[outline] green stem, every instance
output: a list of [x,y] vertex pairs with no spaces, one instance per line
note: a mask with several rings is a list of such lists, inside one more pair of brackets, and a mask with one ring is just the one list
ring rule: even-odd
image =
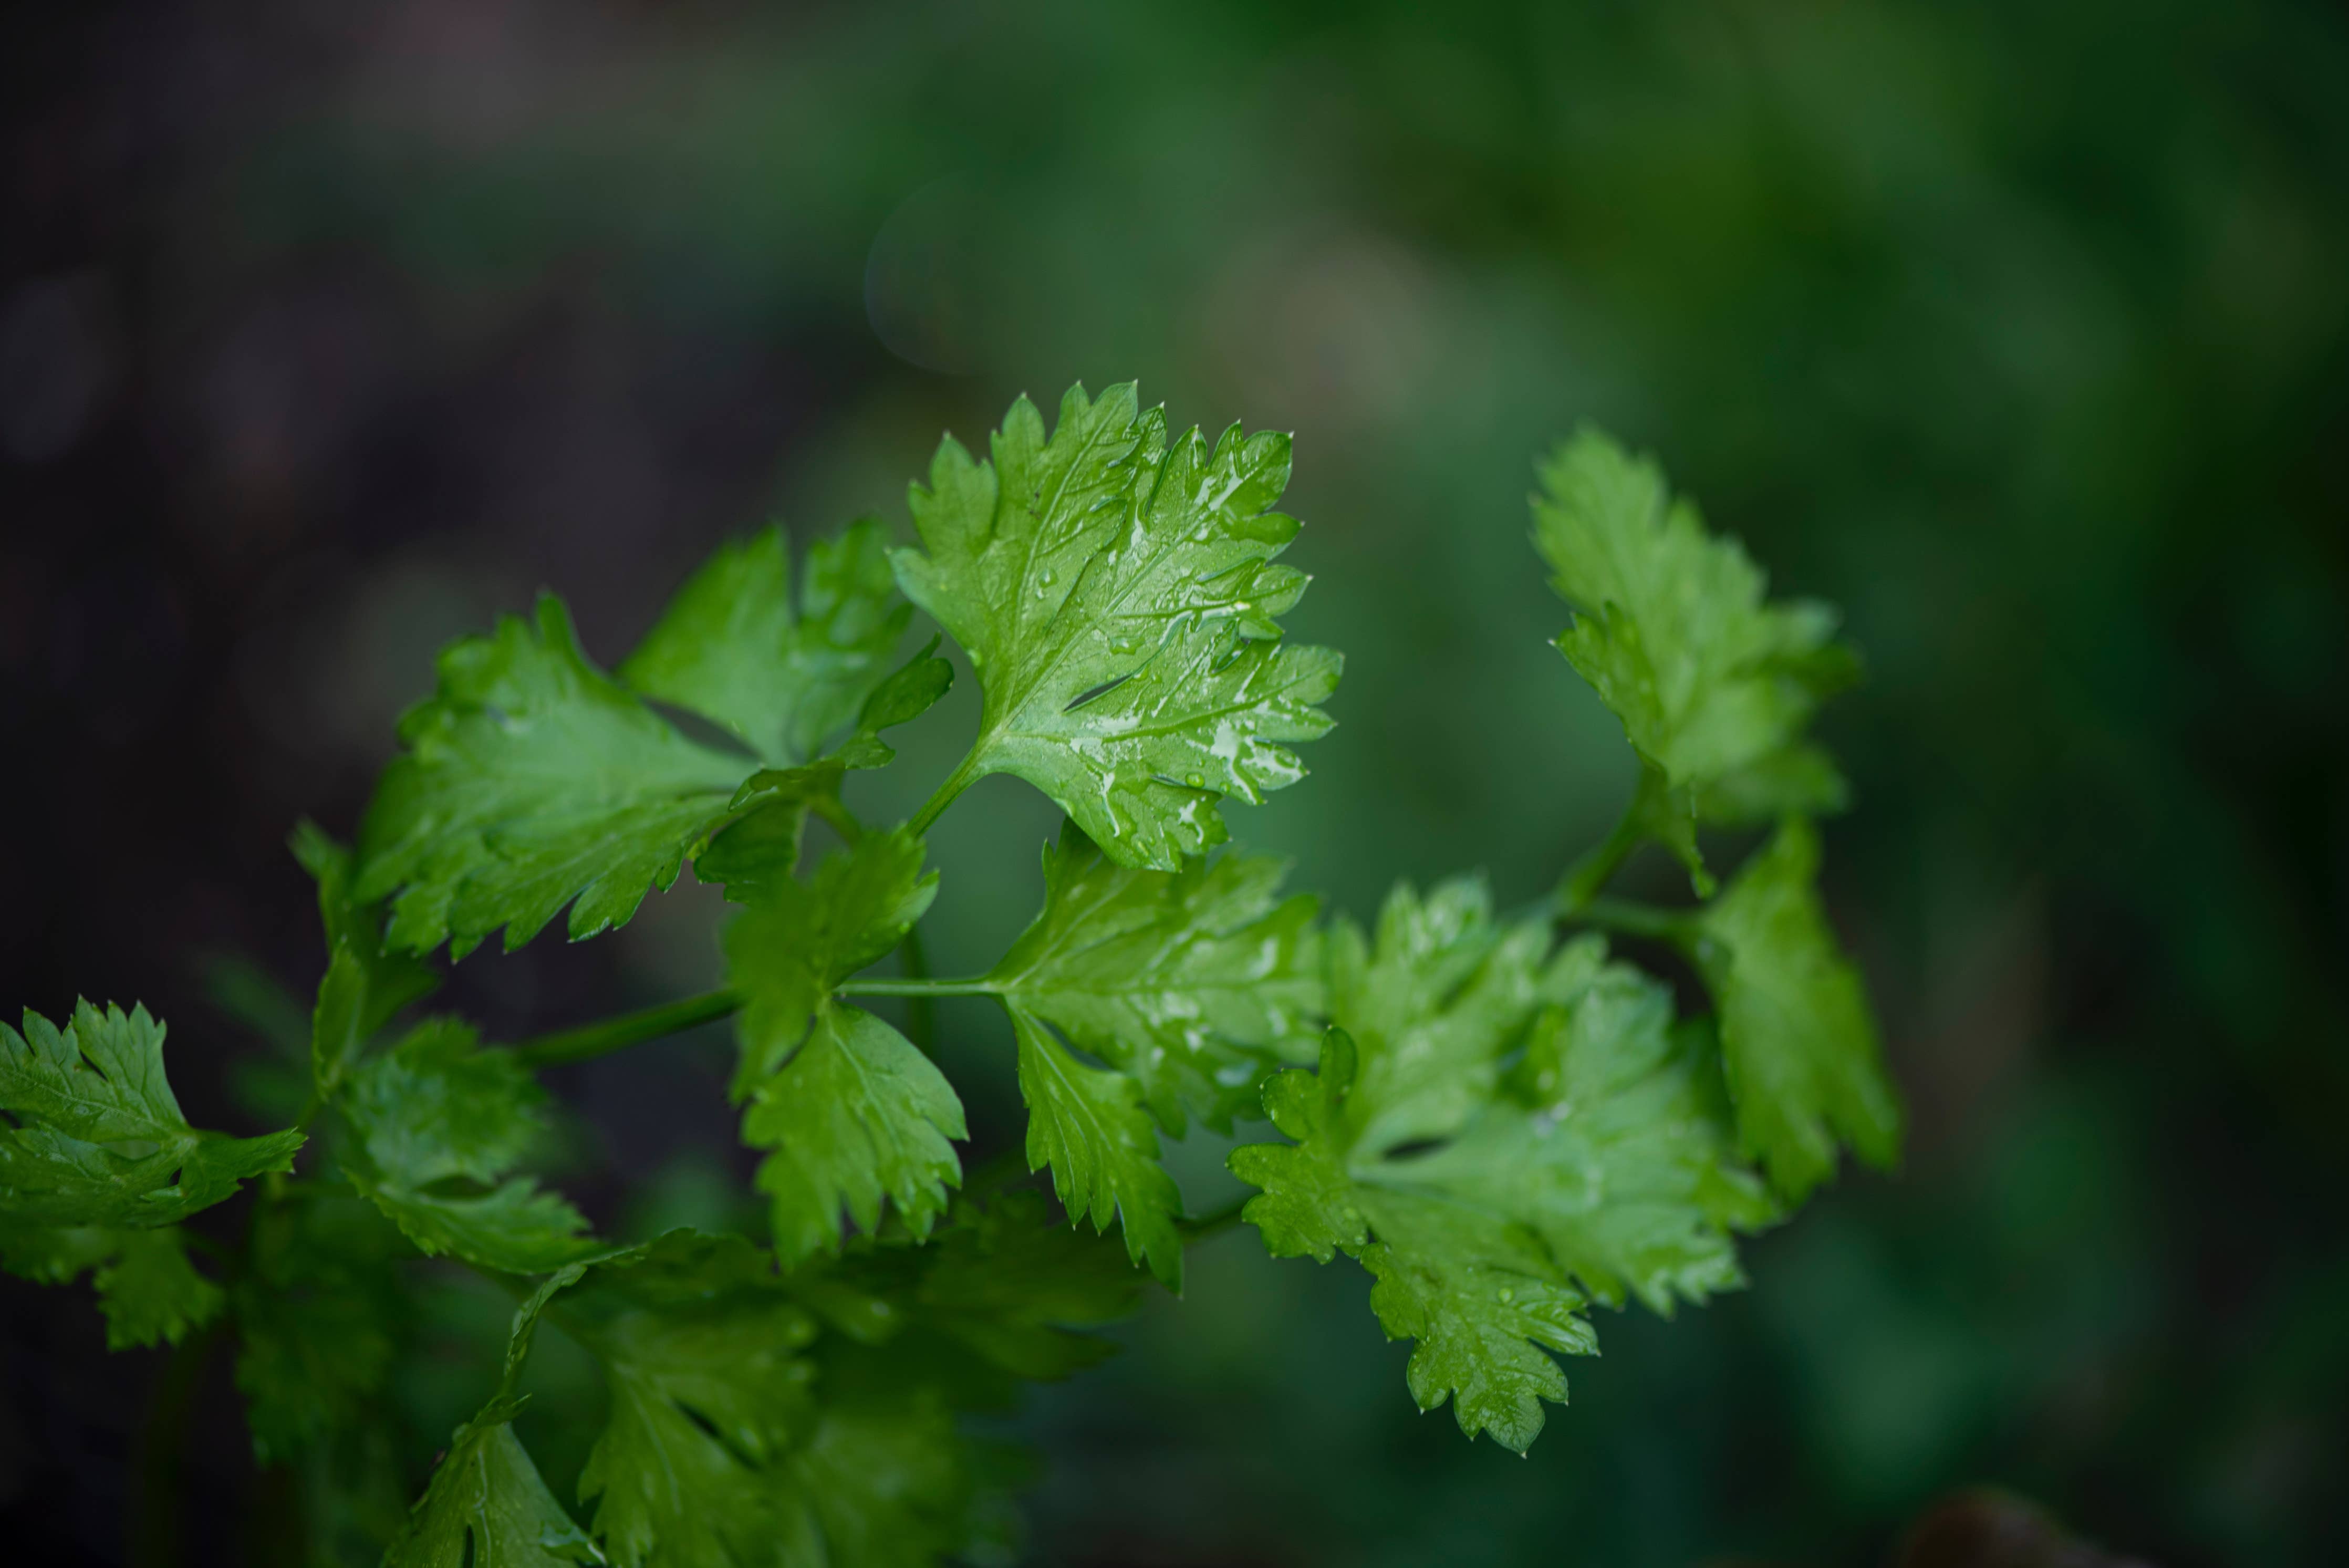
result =
[[[926,1055],[934,1054],[936,1037],[935,992],[926,989],[908,994],[905,1015],[907,1039]],[[900,947],[903,977],[909,982],[926,982],[930,978],[926,957],[918,925],[909,928]]]
[[517,1057],[530,1067],[536,1068],[584,1061],[636,1044],[667,1036],[730,1014],[741,1005],[741,999],[730,990],[719,990],[663,1005],[621,1015],[583,1027],[533,1037],[512,1047]]
[[975,743],[972,749],[910,821],[909,829],[916,836],[923,836],[958,795],[980,776],[978,768],[978,748]]
[[1578,859],[1561,880],[1555,900],[1558,914],[1568,917],[1576,916],[1593,901],[1646,836],[1638,826],[1640,802],[1635,799],[1601,844]]
[[171,1568],[183,1561],[184,1452],[194,1411],[212,1352],[222,1336],[222,1320],[217,1317],[174,1350],[154,1386],[138,1441],[138,1495],[130,1527],[129,1560],[135,1568]]
[[887,995],[920,998],[996,994],[997,983],[984,977],[966,980],[891,979],[849,980],[833,987],[834,993],[843,995]]
[[819,792],[811,798],[811,808],[834,829],[844,844],[854,846],[862,838],[864,829],[861,823],[845,806],[837,794]]
[[1566,917],[1610,931],[1677,942],[1692,941],[1700,931],[1700,911],[1668,909],[1625,899],[1598,898],[1589,899]]

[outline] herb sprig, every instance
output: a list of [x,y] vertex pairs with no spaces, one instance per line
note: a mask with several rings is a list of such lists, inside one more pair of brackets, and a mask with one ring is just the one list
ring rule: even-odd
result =
[[[792,558],[779,530],[719,550],[612,672],[588,659],[559,599],[447,648],[349,850],[305,824],[293,847],[317,883],[327,948],[291,1126],[249,1138],[190,1127],[164,1075],[162,1023],[109,1005],[0,1029],[0,1267],[52,1283],[90,1273],[117,1346],[231,1333],[258,1457],[297,1471],[317,1557],[406,1564],[919,1564],[1004,1539],[1006,1468],[959,1418],[1108,1354],[1095,1329],[1132,1311],[1149,1280],[1179,1293],[1186,1245],[1243,1219],[1274,1255],[1357,1259],[1385,1332],[1412,1341],[1411,1397],[1521,1452],[1567,1391],[1557,1356],[1594,1350],[1591,1303],[1671,1311],[1742,1284],[1736,1236],[1780,1220],[1852,1152],[1889,1164],[1900,1129],[1862,987],[1821,909],[1816,817],[1844,805],[1842,775],[1805,730],[1818,703],[1857,672],[1824,606],[1769,600],[1760,570],[1671,493],[1656,464],[1585,430],[1541,463],[1534,541],[1573,614],[1557,646],[1621,721],[1642,774],[1622,822],[1532,910],[1500,916],[1478,877],[1395,890],[1368,930],[1282,888],[1283,866],[1228,850],[1223,806],[1298,783],[1342,659],[1283,634],[1308,579],[1287,564],[1286,436],[1178,434],[1128,386],[1067,394],[1053,427],[1023,398],[979,459],[948,438],[911,499],[919,547],[893,550],[869,520]],[[731,1016],[739,1052],[730,1086],[769,1219],[763,1236],[680,1231],[617,1247],[534,1172],[547,1108],[536,1073]],[[505,1047],[450,1014],[412,1016],[452,962],[499,932],[512,950],[563,916],[574,940],[615,929],[688,867],[731,902],[723,991]],[[916,944],[938,883],[926,836],[970,782],[998,772],[1028,780],[1068,816],[1044,857],[1044,906],[983,975],[929,979]],[[518,1301],[499,1381],[448,1444],[405,1519],[379,1504],[415,1487],[388,1409],[423,1269],[468,1268]],[[857,1004],[867,996],[989,1000],[1008,1013],[1029,1127],[1019,1154],[969,1168],[963,1102],[925,1037]],[[895,760],[884,732],[922,716],[955,679],[936,639],[901,658],[917,607],[962,649],[981,691],[970,749],[908,823],[864,823],[841,797],[845,775]],[[533,1339],[551,1324],[603,1369],[609,1409],[570,1505],[552,1493],[514,1430]],[[1191,1216],[1160,1155],[1192,1125],[1270,1127],[1229,1158],[1254,1194],[1241,1210]],[[1681,859],[1701,901],[1666,909],[1608,897],[1613,873],[1646,842]],[[1670,986],[1609,946],[1613,932],[1678,949],[1713,1009],[1681,1016]],[[1699,833],[1758,825],[1771,831],[1721,887]],[[251,1184],[251,1221],[233,1249],[183,1222]],[[740,751],[688,735],[678,709],[730,736]],[[810,817],[836,842],[807,865]]]

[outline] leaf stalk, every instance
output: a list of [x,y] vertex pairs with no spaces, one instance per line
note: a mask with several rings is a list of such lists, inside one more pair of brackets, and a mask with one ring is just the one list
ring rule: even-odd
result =
[[909,830],[917,836],[924,836],[957,797],[980,776],[978,765],[979,748],[976,743],[954,770],[909,822]]
[[1679,943],[1692,941],[1699,932],[1700,910],[1675,909],[1620,898],[1593,898],[1565,917],[1612,932]]
[[626,1013],[578,1028],[541,1035],[518,1044],[512,1049],[523,1064],[534,1069],[585,1061],[636,1044],[664,1037],[729,1015],[740,1007],[742,999],[732,990],[721,989],[657,1007]]

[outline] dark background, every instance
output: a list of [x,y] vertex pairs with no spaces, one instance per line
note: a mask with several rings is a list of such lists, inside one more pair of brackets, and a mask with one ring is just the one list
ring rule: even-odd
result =
[[[2095,1537],[2167,1566],[2335,1563],[2349,1554],[2349,28],[2337,8],[2277,3],[1754,4],[638,6],[455,0],[424,5],[48,5],[0,26],[0,1002],[59,1012],[78,994],[146,1002],[171,1021],[174,1079],[195,1120],[248,1129],[222,1071],[253,1041],[204,1000],[201,959],[239,951],[305,993],[318,967],[309,888],[281,846],[300,814],[347,836],[438,643],[554,586],[610,663],[714,541],[779,515],[804,536],[872,510],[905,530],[902,492],[943,428],[978,439],[1012,395],[1134,377],[1181,421],[1294,428],[1309,597],[1289,624],[1350,657],[1313,778],[1232,825],[1358,915],[1394,879],[1487,867],[1505,906],[1541,888],[1627,795],[1629,752],[1545,640],[1563,623],[1524,543],[1532,454],[1582,417],[1651,448],[1788,590],[1839,601],[1872,677],[1827,719],[1859,804],[1828,832],[1829,900],[1869,973],[1915,1125],[1898,1178],[1852,1177],[1747,1253],[1755,1288],[1671,1324],[1616,1315],[1526,1462],[1413,1412],[1350,1268],[1270,1263],[1244,1234],[1196,1254],[1189,1299],[1152,1307],[1119,1362],[1035,1403],[1034,1560],[1057,1563],[1874,1563],[1928,1499],[1977,1481],[2020,1489]],[[0,1281],[0,1554],[14,1563],[119,1560],[157,1354],[108,1355],[86,1293]],[[580,1113],[564,1185],[615,1228],[720,1207],[738,1173],[717,1042],[683,1040],[567,1073],[556,1086]],[[451,994],[508,1036],[709,984],[716,910],[703,889],[657,900],[618,938],[468,961]],[[995,779],[941,828],[940,969],[981,967],[1034,906],[1048,808]],[[189,1559],[243,1562],[267,1506],[215,1364],[187,1474]],[[904,812],[960,751],[973,710],[967,680],[864,804]],[[983,1144],[1013,1127],[996,1023],[948,1009]],[[1205,1144],[1177,1157],[1193,1196],[1221,1196]],[[1673,893],[1652,857],[1630,890]]]

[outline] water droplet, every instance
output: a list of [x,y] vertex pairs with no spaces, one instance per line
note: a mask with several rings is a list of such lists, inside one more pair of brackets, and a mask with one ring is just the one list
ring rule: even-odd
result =
[[1050,567],[1047,567],[1040,573],[1038,580],[1042,587],[1049,587],[1054,585],[1057,580],[1057,571]]
[[1185,774],[1185,784],[1192,788],[1199,788],[1204,787],[1206,782],[1202,774],[1195,772]]
[[1234,607],[1237,612],[1244,613],[1250,612],[1254,607],[1252,602],[1245,599],[1235,601]]
[[1504,1287],[1498,1291],[1498,1301],[1505,1304],[1512,1303],[1515,1295],[1514,1289]]

